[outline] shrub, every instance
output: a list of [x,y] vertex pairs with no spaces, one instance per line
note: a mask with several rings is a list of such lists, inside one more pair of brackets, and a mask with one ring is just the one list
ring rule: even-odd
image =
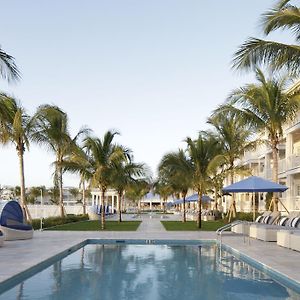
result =
[[[244,212],[237,212],[236,218],[232,219],[231,222],[232,222],[236,220],[253,221],[253,213],[251,212],[248,213]],[[228,223],[228,219],[226,216],[224,219],[226,223]]]
[[[43,221],[43,228],[47,228],[59,225],[75,222],[85,221],[89,219],[88,216],[89,215],[68,215],[64,218],[58,217],[54,217],[44,218]],[[32,221],[32,225],[35,230],[40,229],[40,219],[33,219]]]

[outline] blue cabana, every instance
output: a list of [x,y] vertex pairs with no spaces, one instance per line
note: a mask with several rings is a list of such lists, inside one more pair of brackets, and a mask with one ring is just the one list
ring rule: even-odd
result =
[[256,176],[251,176],[246,179],[240,181],[226,187],[222,189],[224,193],[225,192],[242,193],[248,192],[250,193],[261,192],[283,192],[285,191],[289,188],[285,186]]

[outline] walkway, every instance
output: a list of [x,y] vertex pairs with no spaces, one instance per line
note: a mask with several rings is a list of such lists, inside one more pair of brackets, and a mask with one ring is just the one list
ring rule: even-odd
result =
[[140,232],[148,233],[153,232],[162,232],[166,231],[162,224],[160,223],[161,219],[159,215],[154,214],[151,214],[147,215],[142,215],[141,219],[142,221],[142,222],[137,231]]

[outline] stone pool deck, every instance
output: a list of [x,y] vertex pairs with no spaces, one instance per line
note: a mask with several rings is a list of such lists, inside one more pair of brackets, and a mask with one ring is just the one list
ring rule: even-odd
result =
[[[184,231],[178,232],[166,231],[160,222],[161,218],[149,218],[149,216],[142,216],[142,223],[137,231],[133,232],[118,232],[114,231],[100,232],[41,231],[35,231],[33,240],[13,241],[5,241],[4,245],[0,249],[0,283],[74,246],[88,239],[115,239],[122,240],[126,239],[157,240],[213,240],[217,239],[217,235],[213,232]],[[276,243],[264,242],[252,239],[250,241],[250,245],[243,242],[243,237],[235,234],[227,233],[223,237],[223,243],[236,250],[242,254],[250,257],[274,270],[279,272],[292,279],[300,283],[300,253],[277,246]]]

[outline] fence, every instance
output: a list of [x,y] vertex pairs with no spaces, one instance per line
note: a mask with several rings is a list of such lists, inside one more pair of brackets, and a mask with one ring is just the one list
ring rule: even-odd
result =
[[[28,208],[30,212],[32,219],[52,217],[56,216],[60,216],[60,207],[57,205],[28,205]],[[81,205],[71,205],[67,206],[68,205],[64,206],[66,214],[72,214],[79,215],[83,213],[83,206]],[[87,212],[89,208],[90,207],[87,207]]]

